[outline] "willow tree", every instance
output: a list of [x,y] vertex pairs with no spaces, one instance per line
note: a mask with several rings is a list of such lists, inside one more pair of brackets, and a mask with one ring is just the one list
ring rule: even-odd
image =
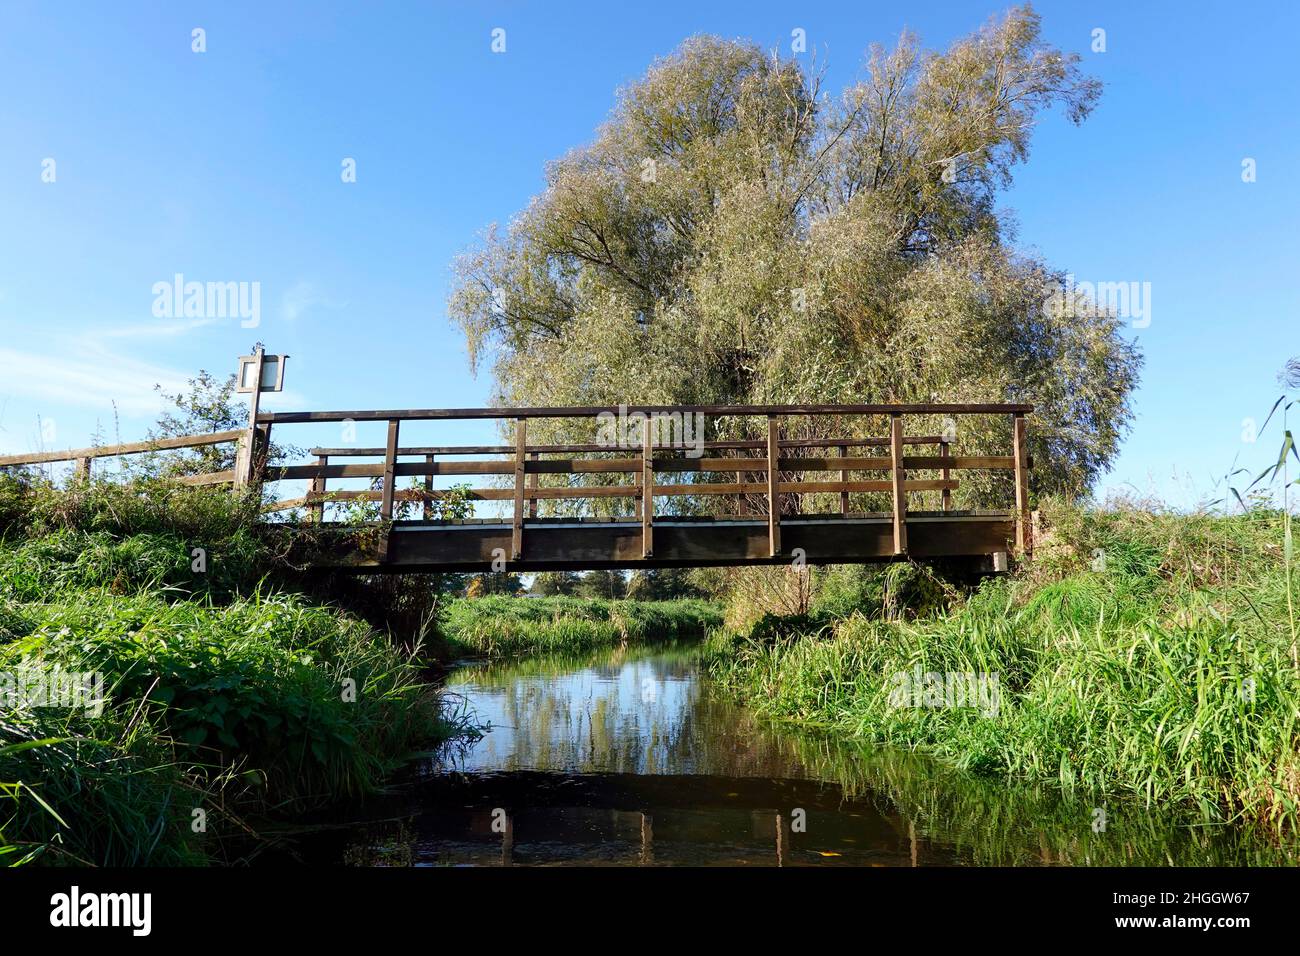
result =
[[[1081,492],[1113,457],[1130,418],[1129,398],[1141,360],[1121,335],[1119,319],[1074,295],[1058,294],[1064,273],[1014,249],[1012,227],[994,203],[1028,153],[1032,129],[1042,114],[1058,108],[1077,125],[1097,102],[1101,84],[1081,74],[1076,57],[1043,44],[1032,8],[1016,8],[941,53],[924,51],[909,33],[890,51],[872,48],[860,81],[834,99],[801,67],[746,42],[694,36],[619,95],[611,116],[591,142],[548,165],[545,190],[503,230],[490,227],[481,245],[460,258],[449,310],[466,334],[474,367],[490,362],[498,401],[508,405],[831,402],[1030,401],[1038,408],[1031,421],[1037,490]],[[961,421],[957,441],[969,451],[1007,447],[1008,423]],[[713,422],[711,438],[743,434],[746,422]],[[790,423],[810,435],[830,426],[814,420]],[[933,422],[909,422],[909,429],[943,427]],[[863,422],[862,429],[881,435],[881,423]],[[989,487],[975,482],[967,490],[976,498]]]

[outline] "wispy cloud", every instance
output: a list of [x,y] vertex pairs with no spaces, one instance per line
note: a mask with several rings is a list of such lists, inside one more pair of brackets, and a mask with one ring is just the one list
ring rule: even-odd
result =
[[296,283],[282,295],[280,311],[281,317],[288,321],[295,321],[310,309],[319,308],[337,310],[346,307],[346,303],[331,298],[318,290],[313,282],[303,280]]
[[[121,355],[96,345],[67,343],[67,349],[49,354],[0,347],[0,395],[36,402],[57,402],[71,407],[107,413],[114,407],[124,415],[152,416],[158,414],[166,403],[155,386],[170,394],[183,393],[197,370],[182,371]],[[269,409],[306,408],[306,400],[302,393],[287,390],[280,393],[269,393],[263,396],[262,406]]]
[[185,388],[187,376],[171,369],[127,357],[89,350],[78,354],[63,352],[45,354],[0,347],[0,388],[5,394],[35,401],[53,401],[84,408],[109,409],[114,402],[122,412],[129,414],[152,414],[160,410],[162,402],[153,386],[161,385],[167,392]]

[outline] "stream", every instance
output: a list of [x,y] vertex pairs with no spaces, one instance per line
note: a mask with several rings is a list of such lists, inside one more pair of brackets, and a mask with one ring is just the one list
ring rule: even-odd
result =
[[296,850],[298,860],[353,865],[703,865],[764,866],[1082,865],[1268,865],[1289,862],[1286,852],[1246,828],[1205,825],[1180,813],[1129,802],[1066,795],[1049,786],[976,777],[898,750],[876,748],[763,722],[723,694],[702,674],[692,646],[619,649],[581,657],[548,656],[455,667],[448,676],[445,689],[489,729],[479,740],[454,747],[396,781],[392,793],[364,804],[364,813],[310,835]]

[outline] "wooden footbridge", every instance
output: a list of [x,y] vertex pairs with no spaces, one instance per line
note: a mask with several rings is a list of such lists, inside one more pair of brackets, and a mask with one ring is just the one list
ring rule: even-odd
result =
[[[1004,570],[1008,556],[1031,548],[1026,420],[1033,407],[1025,404],[794,405],[495,408],[261,412],[254,391],[249,428],[149,442],[0,457],[0,467],[71,461],[88,478],[94,458],[237,441],[235,469],[181,479],[191,484],[229,483],[237,488],[308,482],[306,494],[265,504],[268,520],[308,522],[339,530],[339,548],[324,563],[364,571],[522,571],[966,559],[987,570]],[[271,431],[289,425],[385,422],[385,446],[311,448],[312,462],[297,464],[266,463]],[[1008,455],[963,455],[956,439],[960,426],[939,435],[908,435],[908,421],[957,421],[975,415],[1010,418]],[[505,445],[402,446],[399,438],[408,422],[490,421],[515,440]],[[1004,510],[954,510],[961,475],[974,469],[1009,472],[1008,503]],[[664,422],[681,424],[689,417],[702,423],[721,418],[757,425],[759,439],[663,443]],[[587,420],[594,430],[616,416],[622,439],[570,444],[530,444],[529,427],[556,420]],[[444,506],[449,502],[497,502],[498,517],[445,517]],[[357,535],[356,503],[370,503],[372,535]],[[785,438],[801,422],[838,438]],[[437,478],[480,479],[475,487],[435,488]],[[861,437],[872,422],[888,424],[881,436]],[[354,520],[337,520],[330,512],[351,508]],[[364,488],[341,488],[350,479],[363,479]],[[628,448],[629,432],[640,442]]]

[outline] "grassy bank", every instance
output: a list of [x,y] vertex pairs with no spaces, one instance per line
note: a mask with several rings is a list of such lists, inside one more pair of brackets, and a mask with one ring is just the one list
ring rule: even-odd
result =
[[539,598],[492,597],[453,600],[447,607],[442,623],[443,633],[452,646],[465,654],[495,657],[527,653],[584,651],[627,644],[699,638],[723,622],[719,607],[702,600],[641,601],[587,599],[559,596]]
[[[1168,514],[1131,507],[1091,511],[1058,507],[1047,510],[1049,529],[1034,564],[1010,578],[988,581],[976,594],[935,615],[886,619],[877,606],[825,614],[816,604],[804,619],[764,619],[746,630],[721,632],[711,640],[709,669],[766,716],[824,726],[854,737],[925,750],[956,766],[981,772],[1060,782],[1067,787],[1134,794],[1149,802],[1186,804],[1210,821],[1242,816],[1288,831],[1300,824],[1300,692],[1280,514],[1263,510],[1234,517]],[[994,708],[959,694],[971,676],[998,690]]]
[[[222,855],[222,838],[247,829],[247,819],[295,811],[373,790],[412,753],[465,730],[423,679],[413,658],[359,618],[292,590],[292,572],[256,531],[255,502],[171,485],[85,485],[62,491],[0,477],[0,670],[8,696],[0,710],[0,862],[163,864],[199,862]],[[103,691],[56,703],[41,699],[59,676],[97,675]]]

